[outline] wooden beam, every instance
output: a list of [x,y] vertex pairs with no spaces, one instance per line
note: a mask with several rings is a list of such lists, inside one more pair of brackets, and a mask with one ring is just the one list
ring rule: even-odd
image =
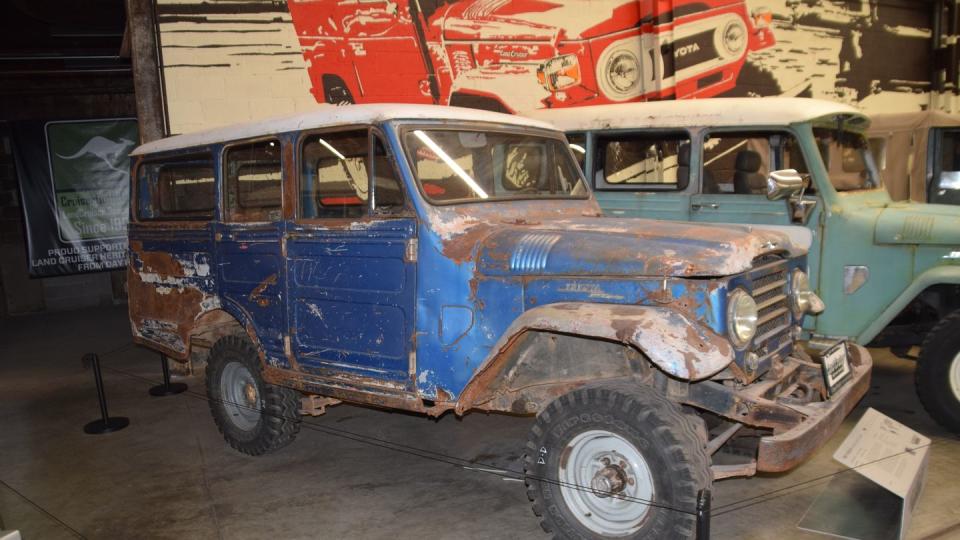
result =
[[127,13],[127,30],[129,38],[138,119],[141,142],[149,142],[163,137],[169,134],[165,109],[163,80],[160,63],[160,57],[154,0],[125,0]]

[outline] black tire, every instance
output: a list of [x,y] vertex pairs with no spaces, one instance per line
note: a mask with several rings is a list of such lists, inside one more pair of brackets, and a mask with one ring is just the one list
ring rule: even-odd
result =
[[[236,336],[228,336],[219,340],[212,348],[206,369],[206,386],[211,413],[219,430],[229,445],[241,453],[257,456],[280,449],[293,441],[300,429],[299,410],[299,394],[294,390],[269,384],[263,380],[257,350],[247,338]],[[244,382],[242,390],[235,384],[228,383],[239,376]]]
[[[582,388],[560,397],[542,411],[531,429],[524,459],[528,496],[544,530],[558,538],[692,538],[695,532],[695,510],[697,493],[712,484],[709,458],[706,453],[703,422],[699,417],[683,413],[679,407],[651,388],[630,385]],[[640,478],[645,478],[653,487],[650,499],[633,494],[609,505],[621,504],[627,514],[634,511],[625,504],[641,505],[640,499],[654,501],[657,506],[643,505],[645,512],[642,516],[628,515],[631,525],[624,525],[622,530],[605,531],[594,521],[602,518],[604,511],[584,512],[582,507],[614,497],[600,497],[590,489],[573,489],[570,477],[571,461],[581,464],[579,470],[593,470],[605,464],[601,472],[610,469],[609,459],[581,461],[584,437],[597,437],[596,433],[610,434],[609,443],[600,435],[600,443],[588,442],[594,449],[620,446],[639,453],[645,462],[646,476],[634,474],[630,466],[613,467],[628,486],[641,486]],[[576,504],[581,506],[582,518],[576,515]],[[585,463],[599,464],[592,469],[584,467]],[[617,459],[621,466],[630,461]]]
[[933,419],[952,432],[960,432],[960,380],[960,342],[960,311],[955,311],[940,321],[926,336],[922,344],[915,373],[915,387],[923,406]]
[[723,94],[723,97],[750,97],[777,96],[781,95],[783,91],[778,81],[772,72],[767,68],[760,66],[747,59],[744,63],[737,77],[736,86]]

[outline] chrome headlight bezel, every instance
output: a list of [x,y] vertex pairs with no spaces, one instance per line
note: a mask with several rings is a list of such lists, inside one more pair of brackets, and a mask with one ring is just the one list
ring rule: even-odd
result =
[[722,48],[730,55],[734,57],[738,56],[746,50],[748,38],[747,29],[743,21],[738,18],[728,22],[723,28],[721,32],[717,34]]
[[790,283],[790,302],[791,308],[797,320],[805,315],[810,307],[809,295],[812,291],[809,282],[809,278],[806,273],[799,269],[795,269],[791,274]]
[[727,314],[727,328],[730,339],[737,349],[742,349],[749,345],[756,334],[757,329],[758,311],[757,304],[751,295],[743,289],[737,288],[728,295]]

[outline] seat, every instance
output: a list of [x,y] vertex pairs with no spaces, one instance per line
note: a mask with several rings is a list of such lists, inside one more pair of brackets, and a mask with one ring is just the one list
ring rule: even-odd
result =
[[734,189],[734,193],[739,194],[762,194],[766,188],[766,180],[765,176],[759,173],[762,163],[761,157],[759,153],[751,150],[742,150],[737,153],[735,161],[735,171],[733,179]]
[[681,191],[685,190],[689,183],[690,171],[690,143],[682,143],[678,149],[677,160],[678,164],[676,177],[677,183],[677,189]]

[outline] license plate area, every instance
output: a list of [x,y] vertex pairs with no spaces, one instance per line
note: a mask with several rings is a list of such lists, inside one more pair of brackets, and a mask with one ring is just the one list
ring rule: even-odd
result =
[[850,366],[848,350],[846,341],[840,341],[828,349],[821,357],[822,366],[825,385],[829,395],[832,395],[848,381],[852,372]]

